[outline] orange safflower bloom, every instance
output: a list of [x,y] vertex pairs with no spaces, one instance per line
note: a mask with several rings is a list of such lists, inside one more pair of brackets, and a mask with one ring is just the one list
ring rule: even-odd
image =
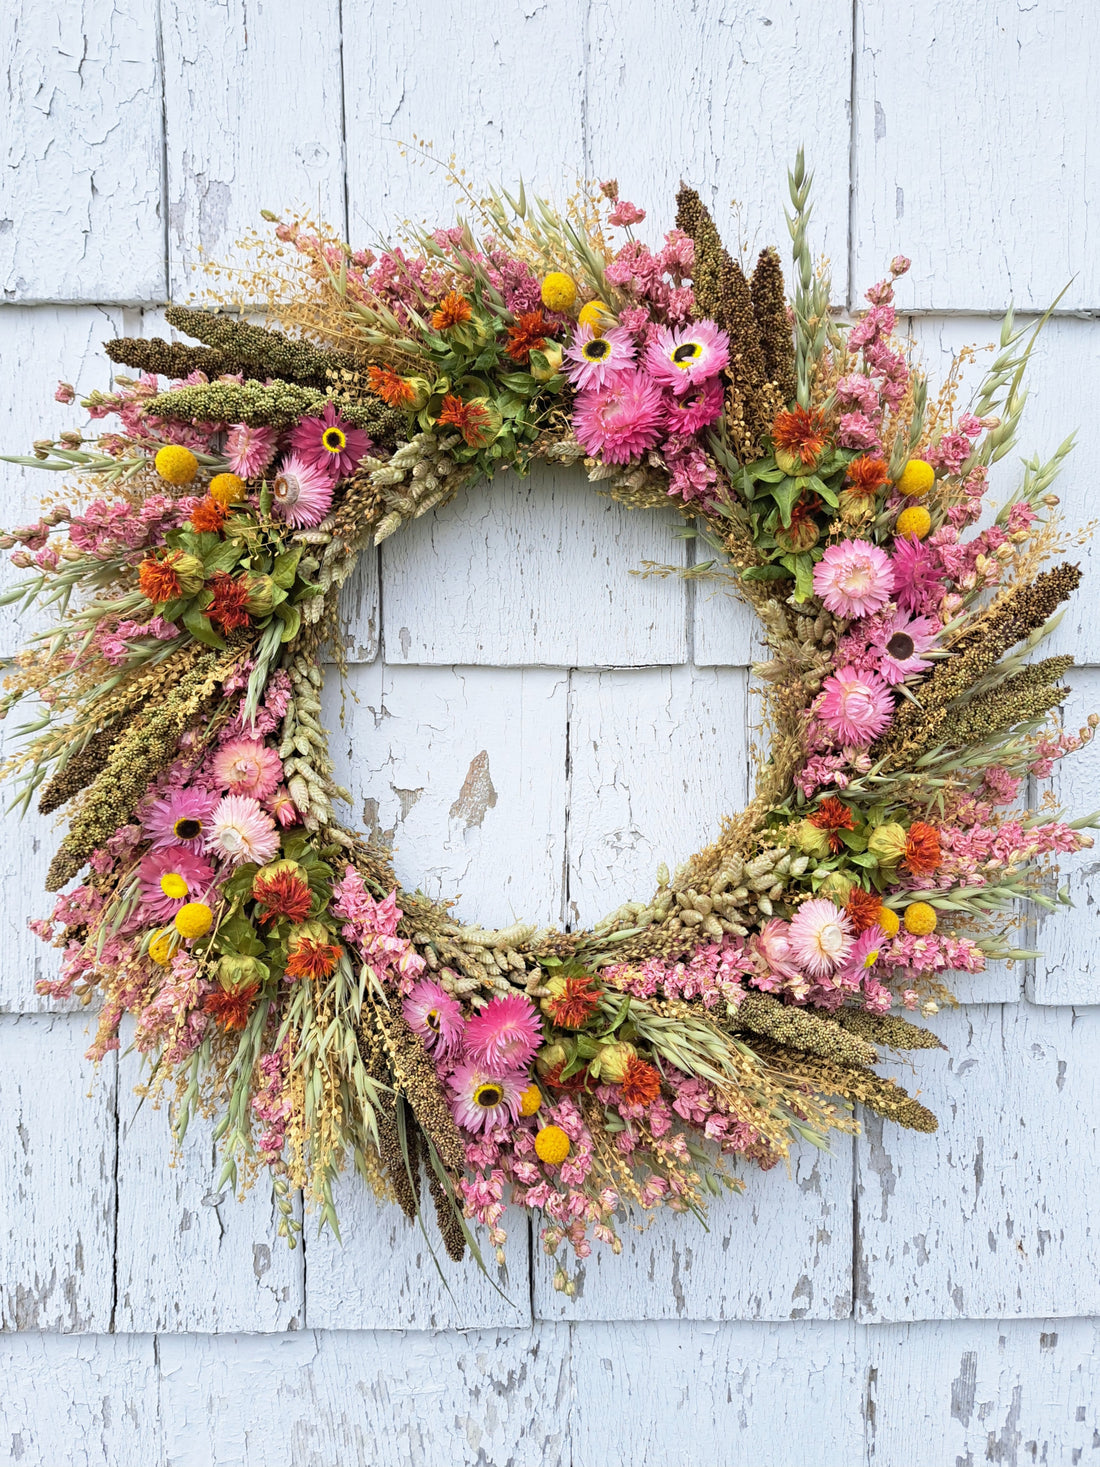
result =
[[912,823],[906,837],[904,861],[909,870],[915,875],[930,875],[938,869],[942,860],[939,831],[925,822],[917,820]]
[[492,437],[492,422],[490,414],[484,406],[476,402],[466,402],[454,394],[445,394],[437,421],[442,424],[451,425],[458,429],[467,445],[477,448],[486,446]]
[[156,604],[166,603],[178,597],[181,589],[178,576],[169,559],[160,559],[153,557],[143,561],[139,569],[139,585],[143,595]]
[[343,951],[340,945],[324,943],[312,938],[299,938],[289,955],[285,969],[286,976],[292,978],[319,978],[331,976]]
[[253,883],[252,894],[260,909],[259,922],[266,923],[284,917],[295,923],[302,923],[308,919],[312,900],[308,882],[292,871],[279,871],[267,877],[259,873]]
[[563,1028],[580,1029],[598,1007],[598,989],[593,975],[583,975],[564,979],[565,987],[561,994],[546,1001],[553,1022]]
[[221,531],[227,516],[227,510],[219,501],[208,495],[197,503],[191,514],[191,525],[198,532]]
[[847,486],[856,494],[860,496],[872,497],[889,482],[888,465],[884,459],[868,455],[863,455],[850,462],[847,471]]
[[628,1061],[621,1087],[623,1101],[629,1105],[649,1106],[659,1097],[661,1088],[661,1076],[655,1066],[635,1056]]
[[835,855],[842,849],[843,843],[838,832],[855,830],[854,823],[850,810],[836,798],[831,796],[823,800],[818,810],[809,817],[809,823],[827,833],[830,851]]
[[254,1000],[258,992],[258,985],[252,984],[232,993],[218,989],[205,996],[201,1009],[226,1031],[240,1031],[245,1027]]
[[876,923],[882,907],[882,901],[878,894],[865,891],[859,887],[853,887],[844,906],[855,934],[859,935],[866,931]]
[[213,600],[205,610],[207,618],[224,632],[249,625],[250,619],[246,604],[250,593],[243,578],[235,578],[227,572],[217,572],[209,579],[208,586],[213,595]]
[[545,346],[545,335],[552,330],[551,323],[547,322],[541,310],[518,314],[514,325],[508,329],[507,355],[519,364],[528,364],[531,350],[542,350]]
[[472,309],[466,297],[451,289],[433,312],[431,320],[433,328],[438,331],[444,331],[469,321],[472,317]]
[[371,365],[368,370],[368,381],[370,390],[390,406],[398,408],[405,408],[415,399],[415,391],[406,379],[391,369]]
[[784,450],[798,457],[804,466],[813,465],[828,441],[823,414],[818,410],[811,411],[800,406],[793,409],[781,411],[777,416],[772,427],[772,436],[775,447]]

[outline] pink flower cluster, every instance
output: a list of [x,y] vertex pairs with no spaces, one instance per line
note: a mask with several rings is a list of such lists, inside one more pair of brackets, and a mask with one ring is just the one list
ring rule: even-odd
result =
[[701,321],[682,326],[650,325],[643,350],[636,331],[623,322],[604,336],[596,336],[589,327],[579,326],[566,353],[567,371],[578,390],[573,417],[574,432],[585,451],[611,465],[635,462],[647,451],[660,448],[671,475],[670,493],[688,499],[705,497],[716,478],[697,437],[722,415],[724,396],[720,374],[729,361],[729,339],[713,322]]
[[379,982],[394,984],[400,992],[406,992],[413,982],[424,970],[425,962],[408,941],[398,935],[397,926],[403,914],[396,904],[396,890],[379,902],[370,895],[360,874],[353,865],[348,864],[343,879],[333,885],[332,914],[343,921],[342,936],[372,968]]

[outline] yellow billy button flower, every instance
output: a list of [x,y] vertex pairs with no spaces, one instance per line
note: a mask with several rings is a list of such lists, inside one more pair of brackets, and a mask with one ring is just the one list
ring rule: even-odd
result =
[[520,1098],[520,1117],[528,1117],[535,1114],[540,1108],[542,1103],[541,1093],[537,1085],[532,1083],[525,1088]]
[[904,924],[907,931],[911,934],[917,936],[925,936],[934,932],[937,924],[937,914],[935,908],[925,902],[916,902],[911,904],[905,909],[904,918]]
[[156,933],[149,943],[148,954],[152,961],[161,966],[166,966],[170,960],[174,945],[174,934],[171,929],[165,929]]
[[935,479],[935,472],[931,464],[921,459],[911,459],[906,464],[896,482],[896,487],[901,494],[911,497],[919,497],[925,494],[931,489]]
[[598,298],[586,303],[581,309],[578,315],[578,323],[582,326],[588,326],[596,337],[601,337],[607,329],[614,324],[615,318],[609,306]]
[[154,462],[157,473],[164,480],[172,485],[181,486],[190,484],[198,474],[199,466],[197,458],[192,451],[180,445],[166,445],[157,452]]
[[544,278],[541,288],[541,297],[544,307],[555,312],[568,312],[576,302],[577,290],[575,283],[569,276],[561,272],[551,272]]
[[900,920],[897,913],[893,910],[884,906],[879,911],[876,920],[887,938],[892,938],[897,935],[900,928]]
[[928,534],[931,528],[931,515],[924,505],[917,504],[908,506],[898,516],[895,527],[897,535],[905,535],[912,536],[919,540],[923,540]]
[[204,902],[190,902],[181,907],[174,919],[176,929],[185,940],[197,939],[207,934],[213,925],[213,914],[211,908]]
[[569,1138],[563,1129],[555,1125],[548,1125],[539,1130],[535,1139],[535,1151],[540,1160],[551,1165],[558,1165],[568,1157],[570,1150]]
[[237,474],[225,472],[214,476],[209,485],[209,493],[218,503],[227,508],[245,498],[246,489],[244,481]]
[[189,889],[185,880],[177,872],[167,872],[160,878],[160,887],[165,896],[173,900],[181,900],[188,895]]

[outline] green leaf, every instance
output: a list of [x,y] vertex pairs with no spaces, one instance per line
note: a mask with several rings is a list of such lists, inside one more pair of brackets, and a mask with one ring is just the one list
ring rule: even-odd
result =
[[790,527],[792,511],[800,496],[802,486],[796,481],[788,478],[771,491],[779,510],[782,524],[785,529]]
[[193,607],[183,616],[183,623],[197,640],[215,649],[224,650],[227,644],[210,622],[197,607]]
[[285,603],[274,607],[274,615],[284,623],[281,642],[286,643],[292,640],[297,634],[301,625],[301,613],[295,606]]
[[271,574],[273,580],[277,586],[285,590],[289,590],[293,584],[299,562],[304,552],[304,546],[282,552],[276,556]]
[[202,555],[205,572],[209,576],[219,572],[230,572],[241,558],[243,546],[238,542],[231,540],[221,541],[217,539],[215,545]]
[[762,565],[748,567],[740,571],[741,578],[748,581],[757,581],[790,579],[793,572],[781,564],[770,563]]

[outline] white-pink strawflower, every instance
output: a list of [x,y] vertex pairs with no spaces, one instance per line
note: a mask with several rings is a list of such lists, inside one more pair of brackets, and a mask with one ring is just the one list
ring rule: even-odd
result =
[[848,621],[879,611],[889,600],[895,585],[895,575],[890,559],[881,548],[863,540],[846,540],[827,548],[813,571],[813,589],[831,613]]
[[790,952],[802,971],[817,979],[825,978],[845,962],[853,945],[851,925],[845,912],[829,900],[817,897],[801,904],[791,921],[788,937]]

